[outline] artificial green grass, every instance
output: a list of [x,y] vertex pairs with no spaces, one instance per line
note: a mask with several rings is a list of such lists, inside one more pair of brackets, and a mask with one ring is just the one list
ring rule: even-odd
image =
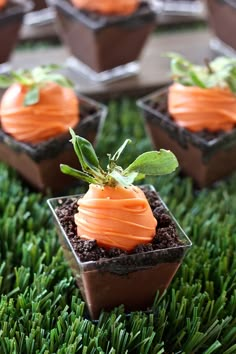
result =
[[[64,259],[46,202],[46,197],[32,191],[24,184],[14,171],[0,163],[0,294],[0,354],[47,354],[51,353],[70,354],[76,353],[89,354],[97,353],[116,354],[135,353],[139,354],[184,353],[188,354],[197,353],[206,354],[217,353],[232,354],[236,353],[236,219],[236,175],[211,189],[199,191],[194,190],[190,179],[181,177],[178,174],[144,181],[153,183],[194,244],[185,259],[166,294],[155,301],[153,315],[140,312],[132,313],[130,317],[125,316],[122,306],[111,313],[102,314],[97,324],[85,317],[85,307],[71,273]],[[123,162],[129,162],[140,153],[150,149],[150,142],[145,134],[143,124],[133,103],[124,100],[120,103],[110,102],[110,113],[99,141],[97,150],[104,164],[107,151],[113,152],[123,139],[131,137],[135,144],[127,149],[128,154]],[[75,192],[80,192],[78,187]]]

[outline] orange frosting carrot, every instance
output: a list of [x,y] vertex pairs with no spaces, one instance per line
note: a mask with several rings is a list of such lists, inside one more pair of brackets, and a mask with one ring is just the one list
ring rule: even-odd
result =
[[101,14],[108,15],[129,15],[136,11],[139,5],[140,1],[138,0],[84,0],[71,0],[74,6],[80,9],[97,12]]
[[4,8],[7,3],[7,0],[0,0],[0,9]]
[[120,186],[113,187],[90,184],[88,192],[78,202],[79,205],[78,212],[75,216],[75,222],[77,226],[77,232],[80,237],[84,239],[96,239],[99,246],[108,247],[117,247],[128,251],[132,249],[140,243],[149,243],[155,237],[157,222],[152,213],[152,211],[144,194],[138,187],[131,186],[127,188]]
[[40,99],[38,103],[28,106],[24,106],[24,99],[27,92],[28,88],[18,83],[14,83],[4,94],[0,106],[1,125],[3,130],[11,135],[17,140],[29,143],[38,143],[61,134],[68,131],[69,127],[75,126],[79,122],[78,111],[78,100],[74,92],[71,88],[63,87],[55,83],[48,83],[40,89]]
[[178,83],[174,83],[169,89],[168,100],[168,110],[174,120],[181,126],[191,131],[196,132],[206,129],[213,132],[221,130],[226,131],[233,129],[236,124],[236,95],[231,92],[228,88],[202,88],[194,86],[184,86]]

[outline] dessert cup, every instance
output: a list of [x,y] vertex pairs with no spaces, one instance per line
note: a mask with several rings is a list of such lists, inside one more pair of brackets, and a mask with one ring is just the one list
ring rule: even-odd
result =
[[204,7],[203,2],[200,0],[153,0],[153,5],[156,10],[157,10],[158,14],[172,16],[195,16],[203,13]]
[[208,16],[210,25],[216,37],[210,41],[210,45],[212,49],[222,54],[232,56],[232,53],[235,57],[236,53],[236,39],[234,33],[235,33],[236,15],[236,2],[231,0],[207,0],[208,10]]
[[[47,3],[46,5],[46,0],[34,0],[34,6],[31,12],[27,13],[24,18],[24,24],[26,28],[31,26],[36,28],[37,26],[40,30],[41,27],[52,24],[55,18],[55,15],[52,9],[48,8]],[[30,27],[28,30],[30,31]]]
[[160,90],[137,101],[137,103],[143,114],[147,131],[152,140],[153,144],[157,149],[161,148],[170,149],[176,156],[182,169],[187,175],[191,176],[199,187],[202,188],[210,185],[216,181],[231,174],[236,168],[236,128],[229,132],[220,132],[216,134],[208,134],[207,132],[193,133],[179,126],[173,121],[168,113],[167,104],[167,89]]
[[35,11],[40,10],[47,7],[46,1],[44,0],[34,0],[34,5],[35,3],[34,10]]
[[123,304],[127,312],[139,310],[146,310],[151,307],[155,298],[157,291],[161,294],[166,290],[180,265],[186,252],[191,247],[191,242],[169,211],[152,186],[144,186],[148,189],[156,193],[159,208],[164,208],[164,212],[170,216],[171,220],[175,225],[177,233],[181,242],[178,246],[160,249],[133,254],[125,254],[111,258],[101,258],[96,261],[88,261],[82,262],[76,252],[68,235],[62,225],[57,215],[56,208],[64,202],[72,198],[79,198],[83,195],[49,199],[48,203],[53,215],[64,254],[72,270],[83,297],[87,305],[90,315],[92,319],[97,319],[102,310],[109,311],[115,307]]
[[156,16],[147,3],[141,3],[139,8],[134,14],[127,16],[105,16],[78,10],[68,0],[48,0],[48,3],[55,8],[58,28],[60,35],[74,57],[68,60],[68,64],[73,69],[79,71],[90,79],[103,82],[129,76],[135,74],[139,70],[138,59],[145,42],[150,32],[154,29],[155,25]]
[[[0,160],[17,170],[32,186],[41,191],[51,190],[54,194],[66,188],[75,181],[72,177],[64,175],[60,172],[60,163],[70,164],[75,167],[78,167],[78,160],[69,141],[69,132],[50,139],[44,142],[36,144],[29,144],[18,141],[0,129]],[[107,111],[105,106],[92,100],[79,95],[78,97],[80,104],[80,122],[74,129],[83,137],[87,138],[91,143],[95,144],[104,121]]]
[[24,14],[29,11],[32,7],[32,2],[25,0],[27,1],[22,2],[10,0],[5,9],[0,12],[0,73],[7,71],[9,68],[8,62],[11,54],[17,42],[18,36],[22,23]]

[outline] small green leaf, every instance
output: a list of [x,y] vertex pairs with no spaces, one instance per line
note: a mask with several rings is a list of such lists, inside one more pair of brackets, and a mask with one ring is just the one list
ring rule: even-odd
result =
[[34,83],[29,70],[19,70],[17,71],[13,71],[11,74],[14,80],[14,82],[17,82],[21,84],[26,86],[30,86]]
[[182,60],[176,59],[173,58],[171,62],[171,70],[173,75],[176,76],[181,76],[185,73],[186,73],[187,68],[186,65],[185,65],[180,61]]
[[76,135],[74,131],[70,127],[70,131],[72,138],[72,140],[71,140],[80,163],[83,171],[88,172],[94,174],[99,174],[100,167],[99,165],[99,161],[91,143],[87,140],[81,137]]
[[22,69],[15,71],[13,71],[7,75],[0,75],[0,87],[9,87],[13,83],[19,83],[25,86],[38,86],[42,87],[44,83],[45,84],[50,82],[54,82],[64,87],[70,87],[70,88],[74,86],[72,82],[61,73],[59,72],[55,72],[63,67],[56,65],[52,64],[52,65],[43,66],[39,66],[32,69]]
[[84,182],[91,183],[95,183],[95,179],[92,177],[81,171],[75,170],[77,169],[72,168],[69,166],[64,164],[60,164],[60,170],[65,174],[67,174],[74,177],[84,181]]
[[41,83],[54,82],[64,87],[72,87],[74,86],[72,82],[68,79],[61,73],[59,72],[54,72],[57,71],[62,68],[61,67],[57,65],[50,65],[46,66],[40,66],[35,68],[31,71],[31,75],[35,83]]
[[135,181],[139,181],[145,178],[145,174],[140,173],[138,174],[137,175],[135,179]]
[[74,85],[71,81],[62,75],[58,73],[50,73],[52,74],[48,74],[44,81],[47,82],[54,82],[63,87],[68,87],[72,88]]
[[32,77],[34,82],[38,84],[44,82],[49,81],[48,77],[49,79],[50,71],[49,73],[42,67],[34,67],[36,68],[32,69],[31,74]]
[[10,76],[6,75],[0,75],[0,88],[6,88],[8,87],[14,83],[14,79]]
[[167,55],[171,60],[170,65],[173,78],[174,81],[186,86],[195,86],[203,88],[207,88],[218,87],[223,88],[228,87],[232,92],[236,92],[236,77],[235,73],[236,67],[236,58],[219,57],[210,62],[206,60],[206,64],[202,66],[192,64],[179,54],[170,53]]
[[[171,173],[178,165],[176,157],[169,151],[165,150],[148,152],[141,155],[125,170],[121,167],[116,165],[115,161],[111,159],[110,155],[108,155],[110,159],[110,163],[108,164],[107,171],[103,171],[99,164],[99,162],[95,152],[90,142],[83,138],[76,135],[74,131],[70,127],[70,131],[72,138],[71,140],[82,168],[83,172],[79,172],[67,166],[62,165],[62,171],[81,179],[89,183],[96,183],[100,185],[105,185],[114,186],[118,184],[124,186],[128,186],[132,185],[135,179],[140,179],[145,177],[145,175],[161,175]],[[130,140],[127,139],[113,156],[114,159],[118,158],[120,154]]]
[[131,142],[131,140],[130,139],[126,139],[124,143],[121,146],[112,157],[111,160],[113,161],[117,161],[119,158],[121,154],[129,142],[130,144]]
[[35,87],[30,88],[26,94],[25,97],[24,102],[24,106],[28,106],[33,105],[39,102],[40,96],[40,90],[38,86],[33,86]]
[[46,77],[45,76],[55,72],[56,71],[57,71],[63,68],[59,65],[55,64],[49,64],[51,65],[46,65],[38,66],[32,69],[31,72],[32,75],[35,79],[40,76]]
[[231,69],[236,67],[236,59],[234,58],[222,57],[218,57],[211,61],[210,65],[214,72],[219,71]]
[[236,93],[236,79],[232,80],[234,79],[228,79],[228,84],[230,88],[233,93]]
[[58,64],[49,64],[45,65],[42,65],[42,69],[43,68],[45,72],[51,72],[53,71],[62,69],[62,65]]
[[132,184],[138,175],[138,173],[136,172],[132,172],[125,176],[119,173],[119,171],[115,170],[114,170],[108,175],[110,176],[121,185],[125,187],[132,185]]
[[159,151],[153,151],[144,153],[137,158],[124,172],[124,175],[128,175],[132,171],[139,173],[146,175],[161,175],[168,174],[174,171],[178,166],[178,162],[175,156],[172,152],[167,150],[162,149]]
[[199,75],[196,71],[192,70],[190,70],[189,73],[189,75],[192,81],[192,85],[194,86],[198,86],[202,88],[206,88],[206,86],[202,80],[201,80]]

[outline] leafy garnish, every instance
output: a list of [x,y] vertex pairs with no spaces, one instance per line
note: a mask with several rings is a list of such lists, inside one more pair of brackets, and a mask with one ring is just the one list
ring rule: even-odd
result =
[[82,171],[79,171],[63,164],[60,165],[61,171],[64,173],[80,179],[88,183],[92,183],[104,186],[106,185],[114,187],[114,186],[119,185],[126,187],[132,185],[134,181],[143,178],[147,175],[159,175],[168,174],[174,171],[178,166],[178,162],[174,154],[170,151],[162,149],[159,151],[153,151],[144,153],[137,157],[133,163],[132,163],[125,169],[117,165],[117,161],[127,145],[131,140],[127,139],[116,152],[114,155],[108,154],[108,160],[107,171],[104,171],[100,165],[94,149],[90,142],[76,134],[71,128],[70,131],[72,137],[71,141],[80,163]]
[[24,105],[27,106],[35,104],[38,102],[39,102],[39,97],[40,93],[39,91],[39,87],[35,86],[32,86],[28,91],[26,94],[24,101]]
[[28,91],[26,95],[25,94],[24,105],[27,106],[32,105],[38,103],[40,99],[40,89],[50,82],[54,82],[64,87],[73,87],[73,83],[62,74],[57,71],[62,68],[54,64],[45,66],[40,66],[32,69],[22,70],[13,71],[7,74],[0,75],[0,88],[6,88],[10,86],[15,83],[19,83],[23,86],[28,87]]
[[236,58],[219,57],[210,62],[206,61],[204,66],[195,65],[190,62],[180,55],[175,53],[169,53],[168,56],[171,60],[171,66],[172,76],[174,81],[186,86],[197,86],[203,88],[211,88],[213,87],[228,88],[234,93],[236,93]]
[[129,165],[129,166],[124,172],[124,174],[127,174],[133,171],[136,172],[147,175],[156,175],[156,171],[158,171],[158,175],[163,175],[168,174],[177,167],[176,163],[177,159],[172,157],[175,156],[169,151],[162,149],[159,151],[152,151],[144,153],[137,157],[135,161]]
[[93,148],[90,142],[83,138],[79,136],[76,136],[75,132],[70,127],[70,132],[72,137],[71,141],[73,145],[74,149],[81,164],[83,170],[87,173],[91,173],[91,171],[99,171],[99,161]]

